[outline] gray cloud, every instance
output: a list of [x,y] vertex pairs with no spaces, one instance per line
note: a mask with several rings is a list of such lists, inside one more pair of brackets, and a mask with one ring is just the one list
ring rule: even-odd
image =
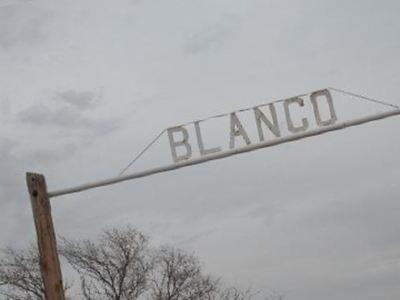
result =
[[11,103],[9,99],[7,98],[4,98],[0,99],[0,110],[3,115],[5,117],[9,115],[11,111]]
[[56,163],[60,162],[69,158],[75,154],[77,150],[78,146],[75,144],[72,143],[64,145],[59,145],[56,149],[52,148],[40,148],[32,150],[29,154],[26,155],[25,160],[34,162],[38,167]]
[[48,22],[51,18],[49,11],[43,9],[39,6],[31,5],[31,2],[25,1],[14,1],[5,6],[2,6],[0,1],[0,49],[10,50],[11,49],[18,46],[32,46],[41,43],[46,39],[48,27]]
[[12,139],[0,137],[0,164],[2,172],[0,172],[0,202],[2,218],[0,218],[0,238],[2,242],[2,246],[7,245],[20,245],[32,239],[33,228],[26,225],[31,223],[30,210],[29,202],[26,193],[24,177],[24,166],[26,163],[16,154],[20,143]]
[[196,54],[205,51],[209,50],[214,47],[223,42],[227,38],[234,32],[233,28],[236,27],[239,20],[237,17],[224,15],[220,20],[212,24],[209,24],[205,27],[200,30],[189,35],[183,47],[183,52],[186,54]]
[[[76,134],[88,137],[95,137],[105,135],[111,133],[119,128],[119,122],[115,119],[108,117],[100,118],[92,117],[96,108],[99,104],[95,93],[87,91],[83,91],[79,92],[74,90],[69,90],[56,93],[53,99],[45,101],[39,104],[33,105],[19,112],[17,116],[18,120],[23,123],[49,129],[50,130],[57,129],[61,130],[62,135]],[[87,112],[90,107],[93,111]]]
[[14,165],[18,159],[13,155],[13,153],[18,144],[17,142],[13,140],[8,138],[0,137],[0,166],[6,172],[0,172],[0,184],[3,186],[7,186],[9,187],[15,184],[14,177],[15,176],[14,169],[15,171]]
[[92,108],[94,108],[98,102],[98,97],[94,92],[86,91],[78,91],[71,89],[72,90],[68,90],[56,93],[55,100],[63,101],[71,105],[81,109],[84,110]]

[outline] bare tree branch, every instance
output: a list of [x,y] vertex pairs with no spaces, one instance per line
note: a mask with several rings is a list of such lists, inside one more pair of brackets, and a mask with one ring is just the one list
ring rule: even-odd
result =
[[153,258],[154,264],[154,269],[152,270],[148,298],[156,300],[194,300],[211,299],[211,294],[217,290],[218,280],[202,273],[201,266],[197,258],[180,250],[169,247],[165,247],[156,251]]
[[148,256],[149,250],[148,238],[136,230],[128,227],[121,229],[114,228],[104,230],[101,235],[98,242],[93,242],[89,240],[79,241],[70,240],[63,238],[61,243],[60,252],[80,275],[82,284],[81,284],[83,295],[85,299],[129,300],[137,299],[146,290],[148,274],[151,269],[151,263]]
[[[0,261],[0,294],[11,300],[15,299],[22,300],[40,300],[44,299],[44,287],[40,271],[38,248],[32,244],[26,250],[17,250],[10,247],[2,250],[2,257]],[[64,288],[66,292],[69,288],[68,284]]]

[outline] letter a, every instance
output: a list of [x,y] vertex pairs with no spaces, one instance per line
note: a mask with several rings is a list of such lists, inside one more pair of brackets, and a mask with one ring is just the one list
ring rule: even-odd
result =
[[251,144],[250,140],[240,121],[235,113],[231,113],[230,116],[230,144],[229,146],[232,150],[235,146],[235,138],[239,136],[241,136],[247,145]]

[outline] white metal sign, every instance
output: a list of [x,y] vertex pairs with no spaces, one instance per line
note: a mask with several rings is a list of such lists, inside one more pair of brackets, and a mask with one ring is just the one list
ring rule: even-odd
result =
[[[254,121],[258,134],[257,140],[251,140],[245,127],[242,123],[236,112],[229,113],[229,125],[226,144],[228,144],[230,150],[237,148],[237,140],[242,140],[246,146],[259,143],[265,142],[265,130],[269,130],[276,139],[282,137],[281,123],[285,123],[289,133],[294,134],[304,133],[311,129],[309,120],[305,116],[298,120],[293,117],[293,109],[301,113],[301,109],[305,105],[302,97],[287,98],[286,100],[254,107],[246,110],[252,111]],[[175,163],[187,160],[193,158],[193,147],[197,146],[199,151],[200,156],[204,156],[217,153],[222,151],[222,146],[206,146],[200,125],[201,121],[196,121],[190,124],[193,125],[195,130],[195,138],[191,138],[187,129],[183,125],[174,127],[167,129],[172,158]],[[312,104],[314,119],[314,123],[319,127],[329,126],[336,123],[337,117],[332,97],[329,89],[324,89],[310,94],[308,100]],[[276,105],[280,102],[283,104],[285,122],[280,122],[276,109]],[[328,117],[324,119],[321,117],[320,104],[326,104],[329,111]],[[267,107],[268,113],[268,117],[264,108]],[[180,149],[181,154],[177,154]]]
[[[358,95],[353,94],[332,88],[329,88],[259,106],[191,122],[182,125],[169,128],[161,132],[123,171],[120,176],[104,180],[65,189],[49,192],[48,197],[54,197],[79,192],[90,189],[156,174],[231,156],[263,148],[269,147],[350,127],[386,118],[400,114],[400,108],[391,104]],[[345,121],[339,122],[334,101],[329,90],[344,93],[348,95],[388,106],[395,109]],[[158,167],[126,175],[121,175],[133,163],[165,132],[167,132],[173,163]],[[229,124],[225,129],[225,140],[221,140],[219,144],[209,144],[207,136],[203,135],[202,124],[205,120],[228,117]],[[252,113],[252,121],[257,133],[256,138],[250,136],[248,129],[239,116],[239,112]],[[311,107],[313,117],[307,117],[305,107]],[[278,109],[283,113],[277,114]],[[271,138],[267,139],[268,134]]]

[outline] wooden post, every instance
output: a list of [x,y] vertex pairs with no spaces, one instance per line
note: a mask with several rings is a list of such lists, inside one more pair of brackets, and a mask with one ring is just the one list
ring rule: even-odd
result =
[[37,236],[38,247],[40,256],[40,266],[45,292],[45,300],[65,300],[61,269],[58,254],[56,240],[51,213],[51,207],[47,191],[47,188],[44,175],[39,174],[27,173],[26,177],[28,189],[30,196]]

